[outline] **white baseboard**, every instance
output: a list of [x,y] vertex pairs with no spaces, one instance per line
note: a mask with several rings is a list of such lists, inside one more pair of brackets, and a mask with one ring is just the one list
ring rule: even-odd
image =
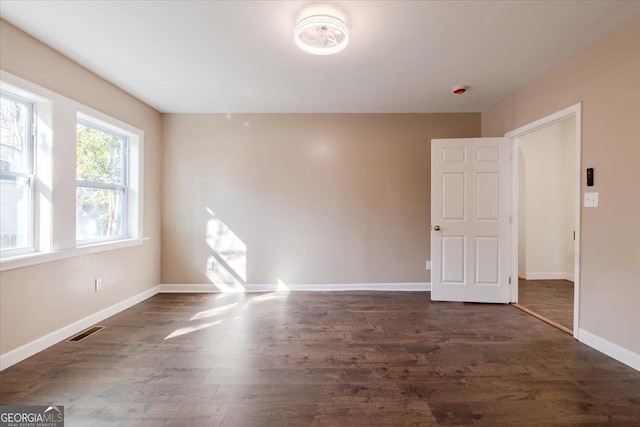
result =
[[583,329],[579,329],[579,340],[593,348],[621,362],[638,371],[640,371],[640,355],[589,332]]
[[574,281],[574,275],[570,273],[562,272],[532,272],[534,273],[526,272],[525,275],[525,280],[565,280]]
[[42,351],[47,348],[80,332],[95,324],[104,320],[153,296],[159,292],[161,286],[156,286],[143,292],[90,315],[86,317],[17,348],[4,354],[0,355],[0,371],[5,369]]
[[177,284],[160,284],[159,287],[159,293],[216,293],[221,291],[214,285],[212,284],[187,284],[183,285]]
[[331,284],[327,285],[317,284],[286,285],[293,291],[400,291],[404,292],[429,291],[431,290],[431,283],[423,282],[413,282],[411,283],[373,283],[351,284]]
[[[373,283],[351,284],[287,284],[285,290],[283,285],[269,284],[251,284],[243,285],[244,292],[251,293],[255,292],[296,291],[431,291],[431,283],[423,282],[416,282],[414,283]],[[222,291],[212,284],[187,284],[183,285],[175,284],[161,284],[159,293],[216,293]]]

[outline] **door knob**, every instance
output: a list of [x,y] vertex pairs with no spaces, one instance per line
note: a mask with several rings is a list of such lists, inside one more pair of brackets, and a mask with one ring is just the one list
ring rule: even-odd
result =
[[435,225],[434,227],[433,225],[433,230],[438,231],[440,230],[440,226],[439,225]]

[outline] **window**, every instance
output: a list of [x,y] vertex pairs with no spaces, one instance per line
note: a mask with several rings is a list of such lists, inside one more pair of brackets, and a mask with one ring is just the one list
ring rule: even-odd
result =
[[3,254],[18,254],[34,250],[34,204],[35,170],[34,103],[21,97],[2,90],[0,94],[0,249]]
[[0,70],[0,272],[81,255],[143,245],[143,158],[144,132],[131,125],[4,71]]
[[79,120],[77,126],[76,167],[76,240],[80,243],[90,243],[101,240],[109,240],[126,237],[127,231],[128,161],[128,137],[123,133],[119,133],[85,120]]

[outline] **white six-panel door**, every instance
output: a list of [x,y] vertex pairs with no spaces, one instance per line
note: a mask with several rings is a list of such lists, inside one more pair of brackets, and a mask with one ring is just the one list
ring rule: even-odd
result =
[[511,144],[509,138],[477,138],[473,139],[443,139],[431,140],[431,220],[432,300],[498,303],[508,303],[510,298],[511,238]]

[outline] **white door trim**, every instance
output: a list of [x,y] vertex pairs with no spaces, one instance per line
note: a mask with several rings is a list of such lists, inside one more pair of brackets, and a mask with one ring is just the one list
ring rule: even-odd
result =
[[[570,117],[575,117],[575,155],[576,162],[575,181],[575,237],[574,248],[575,252],[574,267],[574,305],[573,334],[574,338],[579,339],[580,325],[579,321],[580,297],[580,249],[581,213],[581,102],[542,118],[505,134],[505,137],[511,138],[512,142],[513,161],[512,186],[512,210],[513,214],[512,229],[512,249],[512,272],[518,272],[518,229],[519,189],[519,172],[518,138]],[[518,302],[518,285],[517,274],[513,274],[514,278],[511,297],[512,302]]]

